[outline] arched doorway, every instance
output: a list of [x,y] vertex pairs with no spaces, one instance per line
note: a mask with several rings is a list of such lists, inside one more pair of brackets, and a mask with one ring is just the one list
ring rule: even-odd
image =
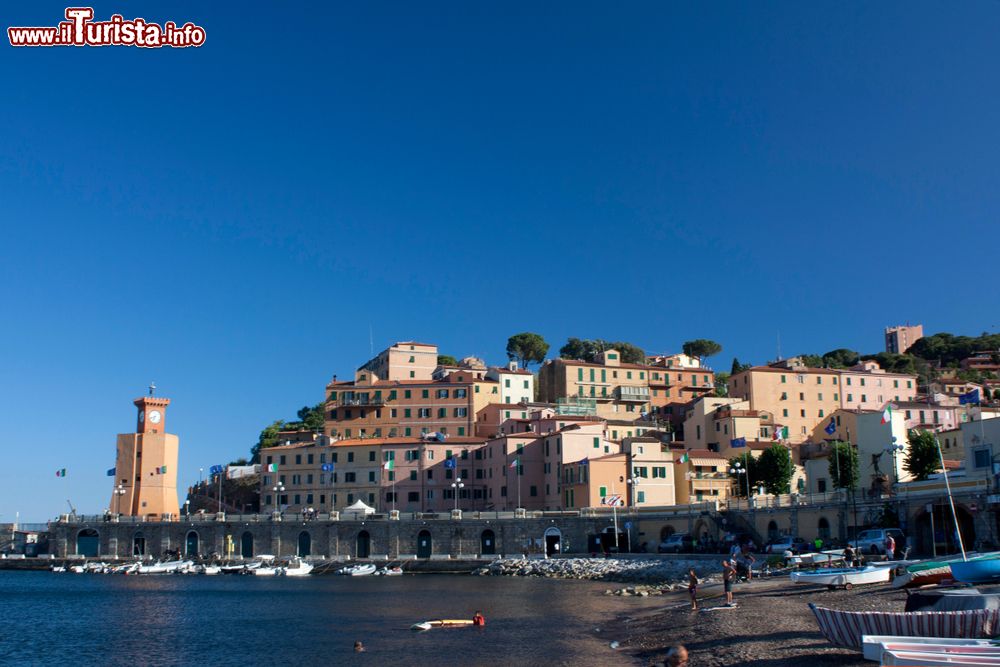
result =
[[364,530],[360,532],[359,531],[356,542],[356,558],[369,558],[371,553],[371,537],[369,533]]
[[[959,549],[955,534],[955,523],[948,503],[934,503],[931,514],[924,509],[916,516],[914,538],[916,548],[925,555],[958,553]],[[970,512],[962,505],[956,503],[955,508],[962,540],[966,550],[970,550],[976,539],[974,520]]]
[[197,556],[199,553],[199,534],[193,530],[187,533],[185,545],[185,554],[188,556]]
[[311,534],[307,531],[301,531],[298,537],[298,544],[297,555],[300,557],[305,557],[311,555]]
[[99,543],[100,539],[97,531],[90,528],[79,531],[76,540],[76,554],[87,557],[97,557],[99,553]]
[[544,533],[545,553],[547,557],[561,552],[561,543],[562,539],[561,532],[557,527],[547,527]]
[[817,533],[819,538],[824,541],[829,541],[830,537],[830,526],[828,521],[825,517],[821,517],[818,522],[817,529]]
[[776,539],[780,536],[777,524],[774,520],[770,520],[767,527],[767,532],[768,540],[772,541]]
[[604,529],[601,542],[603,551],[606,552],[618,552],[619,548],[621,544],[623,535],[621,533],[615,534],[615,530],[613,526],[609,526]]
[[133,535],[132,544],[132,556],[141,557],[146,554],[146,539],[142,531],[138,531]]
[[254,535],[249,531],[245,531],[241,537],[241,556],[244,558],[252,558],[254,554]]
[[496,553],[495,535],[494,531],[488,529],[481,532],[481,545],[480,552],[484,555],[492,555]]
[[420,558],[430,558],[432,551],[432,540],[431,533],[427,530],[421,530],[418,535],[417,540],[417,556]]

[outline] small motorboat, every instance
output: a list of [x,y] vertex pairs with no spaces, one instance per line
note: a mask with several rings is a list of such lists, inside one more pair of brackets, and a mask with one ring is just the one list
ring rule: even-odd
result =
[[947,652],[956,648],[984,648],[994,651],[1000,651],[1000,641],[989,639],[962,639],[931,637],[920,637],[881,635],[864,635],[862,638],[864,659],[879,662],[883,652],[887,648],[912,652],[930,652],[934,653]]
[[392,567],[388,567],[378,570],[374,575],[381,576],[401,576],[404,572],[402,568],[398,566],[394,566]]
[[295,559],[289,566],[283,569],[283,575],[288,576],[296,577],[299,576],[307,576],[313,571],[314,566],[299,559]]
[[205,565],[200,568],[200,574],[211,575],[216,575],[220,574],[222,570],[221,566],[213,565]]
[[350,566],[343,568],[339,571],[339,574],[350,576],[368,576],[374,574],[377,568],[374,564],[357,564],[359,565]]
[[827,585],[830,589],[841,587],[849,590],[856,585],[867,585],[888,582],[892,573],[890,568],[877,568],[869,566],[862,568],[845,568],[823,569],[801,572],[792,572],[790,576],[793,583],[805,584]]
[[280,574],[282,569],[271,565],[261,565],[249,571],[255,576],[276,576]]
[[425,631],[434,628],[451,628],[472,626],[474,621],[465,619],[443,619],[439,620],[433,620],[416,623],[411,626],[411,630],[418,631]]
[[81,565],[74,565],[70,567],[70,572],[77,574],[81,574],[86,572],[85,566]]
[[67,568],[64,566],[52,566],[51,569],[52,572],[56,572],[63,573],[67,572]]
[[816,617],[821,634],[833,645],[861,651],[863,646],[862,636],[879,634],[889,628],[902,637],[931,637],[981,639],[992,637],[1000,632],[1000,609],[986,609],[954,611],[887,612],[868,611],[854,612],[821,608],[810,602],[809,607]]

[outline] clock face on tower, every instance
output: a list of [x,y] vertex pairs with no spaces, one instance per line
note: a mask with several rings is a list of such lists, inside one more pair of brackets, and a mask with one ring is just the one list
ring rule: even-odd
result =
[[159,411],[154,410],[150,411],[148,419],[150,423],[154,424],[158,424],[161,420],[162,416]]

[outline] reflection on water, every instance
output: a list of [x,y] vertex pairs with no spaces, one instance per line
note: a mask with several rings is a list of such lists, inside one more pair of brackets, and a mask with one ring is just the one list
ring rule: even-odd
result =
[[[593,636],[594,625],[640,603],[624,606],[621,599],[601,596],[606,584],[538,579],[424,575],[387,578],[310,577],[300,579],[227,576],[159,576],[135,577],[17,572],[0,572],[0,596],[4,609],[0,664],[191,665],[337,665],[341,664],[472,665],[626,665],[632,662],[607,648],[607,640]],[[484,612],[488,626],[414,633],[408,629],[414,622],[436,618],[469,618],[478,609]],[[354,640],[362,640],[368,651],[356,655],[352,649]]]

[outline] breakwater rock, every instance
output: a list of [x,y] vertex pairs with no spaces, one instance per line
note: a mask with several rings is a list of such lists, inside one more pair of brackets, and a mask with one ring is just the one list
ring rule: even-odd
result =
[[478,569],[474,573],[483,576],[511,576],[593,580],[627,583],[657,584],[659,589],[663,584],[670,585],[685,582],[689,568],[694,568],[699,577],[717,573],[718,565],[701,560],[627,559],[581,558],[534,559],[513,558],[496,560]]

